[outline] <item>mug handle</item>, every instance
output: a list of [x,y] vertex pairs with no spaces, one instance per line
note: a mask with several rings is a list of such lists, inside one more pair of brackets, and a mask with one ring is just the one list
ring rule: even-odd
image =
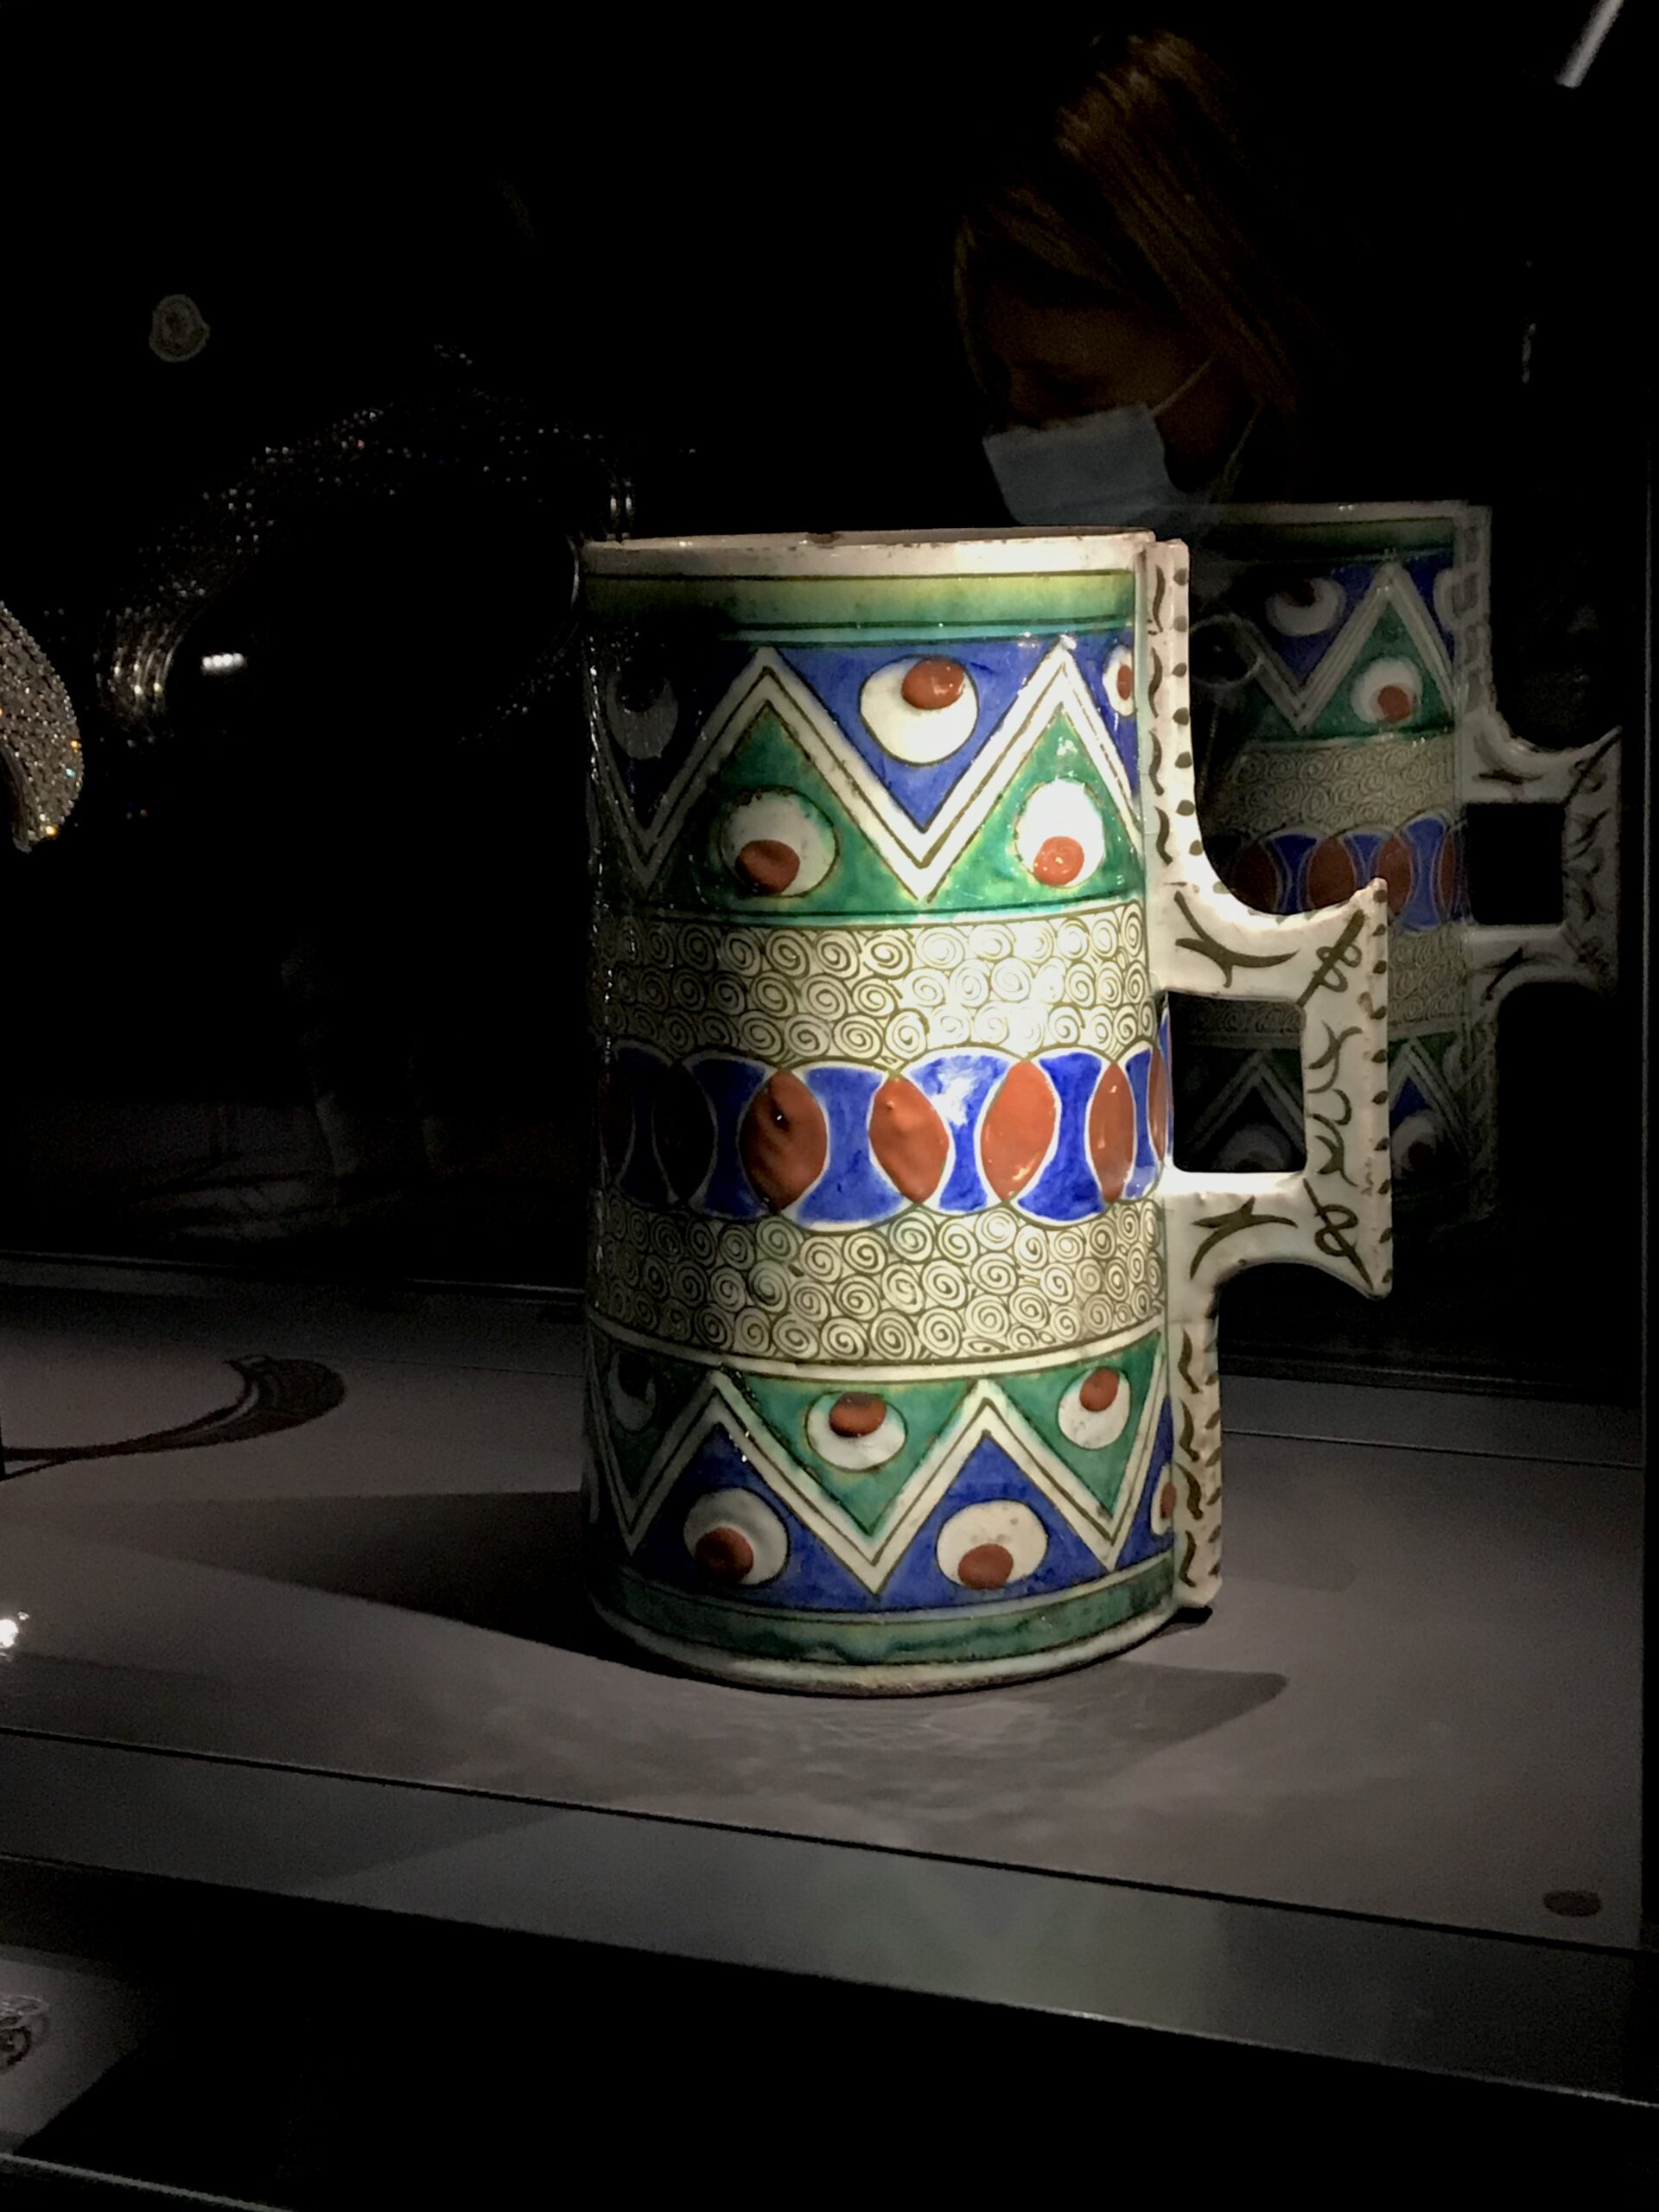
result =
[[1300,1010],[1306,1164],[1288,1173],[1192,1173],[1166,1162],[1158,1186],[1163,1207],[1176,1497],[1177,1588],[1185,1605],[1207,1606],[1217,1590],[1220,1529],[1219,1376],[1217,1358],[1217,1295],[1226,1279],[1251,1264],[1297,1262],[1323,1268],[1373,1297],[1385,1294],[1392,1280],[1387,1008],[1389,925],[1386,885],[1376,879],[1338,906],[1280,918],[1249,907],[1222,885],[1206,854],[1196,819],[1187,645],[1189,556],[1184,543],[1152,543],[1141,556],[1139,634],[1145,643],[1138,670],[1149,963],[1155,988],[1212,997],[1289,1001]]
[[[1617,982],[1621,741],[1619,728],[1586,745],[1566,749],[1541,748],[1515,734],[1495,702],[1486,581],[1490,569],[1490,517],[1472,509],[1459,518],[1458,560],[1450,598],[1459,672],[1458,777],[1462,804],[1552,804],[1563,808],[1561,866],[1562,912],[1560,923],[1539,925],[1464,924],[1469,1065],[1466,1078],[1476,1108],[1476,1126],[1489,1131],[1495,1126],[1498,1012],[1511,990],[1529,982],[1572,982],[1605,994]],[[1496,1160],[1489,1141],[1473,1161],[1473,1203],[1477,1211],[1488,1211],[1496,1200]]]

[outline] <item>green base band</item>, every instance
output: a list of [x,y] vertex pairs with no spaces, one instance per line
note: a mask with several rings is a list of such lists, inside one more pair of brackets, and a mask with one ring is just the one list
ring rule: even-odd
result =
[[998,1610],[934,1611],[859,1617],[763,1610],[671,1591],[626,1570],[609,1567],[590,1572],[590,1597],[607,1624],[654,1653],[701,1675],[765,1686],[851,1694],[909,1694],[959,1688],[1061,1671],[1126,1648],[1151,1636],[1177,1609],[1172,1552],[1075,1592],[1020,1602]]

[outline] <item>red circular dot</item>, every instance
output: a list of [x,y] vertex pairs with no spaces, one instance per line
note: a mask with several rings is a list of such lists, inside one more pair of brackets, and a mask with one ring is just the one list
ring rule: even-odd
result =
[[640,1354],[626,1350],[619,1351],[614,1363],[613,1372],[618,1390],[633,1400],[645,1400],[652,1389],[652,1373],[649,1362]]
[[998,1543],[989,1542],[973,1547],[962,1555],[957,1567],[958,1580],[965,1586],[976,1589],[994,1589],[1002,1586],[1011,1577],[1014,1567],[1013,1556],[1006,1547]]
[[1116,1402],[1122,1384],[1122,1378],[1119,1371],[1109,1366],[1103,1366],[1096,1369],[1084,1380],[1079,1393],[1080,1402],[1084,1410],[1093,1413],[1104,1412]]
[[802,861],[798,852],[783,840],[759,839],[747,842],[736,855],[736,870],[756,892],[775,895],[786,890],[798,874]]
[[907,671],[900,688],[905,702],[922,711],[936,711],[954,704],[962,694],[967,679],[965,669],[957,662],[946,658],[928,658],[918,661]]
[[1031,873],[1038,881],[1051,887],[1065,886],[1076,880],[1083,871],[1085,857],[1083,846],[1077,839],[1065,836],[1054,836],[1045,840],[1031,863]]
[[1384,722],[1396,723],[1408,720],[1414,710],[1416,702],[1410,690],[1402,684],[1391,683],[1383,685],[1376,694],[1376,704],[1378,718]]
[[1177,1500],[1173,1482],[1166,1482],[1160,1493],[1159,1504],[1160,1517],[1166,1522],[1173,1517]]
[[721,1580],[741,1581],[753,1567],[755,1554],[747,1538],[736,1529],[721,1524],[705,1532],[694,1546],[694,1555],[700,1566],[709,1573]]
[[614,696],[619,704],[627,712],[637,715],[647,712],[658,701],[667,681],[666,672],[657,653],[648,645],[635,647],[618,671],[614,681]]
[[880,1426],[887,1414],[886,1401],[878,1395],[861,1393],[845,1393],[836,1399],[828,1415],[828,1425],[834,1433],[845,1438],[861,1438],[874,1433]]
[[1134,675],[1132,664],[1128,660],[1119,664],[1115,672],[1114,689],[1120,704],[1127,704],[1134,699]]

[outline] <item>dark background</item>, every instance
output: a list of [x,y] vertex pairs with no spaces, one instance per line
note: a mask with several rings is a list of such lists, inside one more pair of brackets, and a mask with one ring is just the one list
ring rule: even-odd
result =
[[[41,640],[72,689],[88,749],[87,798],[55,847],[0,858],[9,1013],[0,1113],[0,1246],[557,1285],[578,1280],[587,1106],[581,984],[586,906],[582,734],[571,683],[544,672],[569,598],[565,533],[598,526],[586,480],[502,470],[474,394],[548,430],[602,435],[635,478],[640,530],[984,526],[1001,518],[947,303],[950,219],[982,148],[1042,99],[1068,41],[1112,10],[1044,11],[1041,31],[844,15],[774,23],[474,7],[433,19],[286,10],[45,10],[1,7],[9,106],[0,192],[8,328],[0,362],[0,595]],[[1423,480],[1357,480],[1346,496],[1484,498],[1496,506],[1499,690],[1517,728],[1560,743],[1639,723],[1646,411],[1638,223],[1651,40],[1628,9],[1582,91],[1550,81],[1588,9],[1399,5],[1385,13],[1169,10],[1147,20],[1206,33],[1278,106],[1308,192],[1310,258],[1332,258],[1376,330],[1373,367],[1421,436]],[[111,623],[169,532],[176,551],[271,448],[301,448],[355,410],[394,405],[372,500],[315,499],[204,616],[196,645],[246,652],[248,670],[223,686],[180,684],[165,728],[134,734],[99,695]],[[1517,999],[1506,1016],[1505,1136],[1518,1210],[1546,1183],[1637,1170],[1635,994],[1611,1011]],[[1475,825],[1496,920],[1526,903],[1534,824]],[[164,362],[148,344],[156,302],[179,291],[196,300],[212,334],[194,359]],[[1584,1207],[1620,1266],[1634,1261],[1633,1212]]]

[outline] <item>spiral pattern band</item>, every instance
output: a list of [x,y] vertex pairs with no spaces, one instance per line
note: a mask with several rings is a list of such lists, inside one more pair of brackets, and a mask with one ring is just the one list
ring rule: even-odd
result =
[[870,925],[791,929],[721,925],[671,915],[606,909],[597,921],[593,961],[594,1027],[601,1035],[635,1037],[674,1058],[711,1049],[728,1050],[778,1065],[833,1059],[899,1068],[926,1052],[957,1046],[986,1046],[1022,1056],[1056,1047],[1082,1047],[1121,1059],[1154,1033],[1142,906],[1120,901],[1001,920],[964,920],[913,926]]
[[1370,823],[1396,824],[1428,813],[1453,817],[1459,812],[1454,735],[1437,734],[1248,745],[1240,749],[1205,810],[1205,832],[1214,837],[1255,838],[1288,829],[1306,828],[1330,834]]
[[719,1224],[641,1205],[616,1192],[599,1192],[594,1204],[590,1304],[596,1315],[657,1343],[707,1357],[847,1368],[930,1367],[1063,1351],[1164,1313],[1164,1269],[1157,1198],[1124,1200],[1081,1222],[1052,1227],[1022,1219],[1009,1207],[955,1218],[915,1211],[880,1225],[828,1239],[780,1217]]

